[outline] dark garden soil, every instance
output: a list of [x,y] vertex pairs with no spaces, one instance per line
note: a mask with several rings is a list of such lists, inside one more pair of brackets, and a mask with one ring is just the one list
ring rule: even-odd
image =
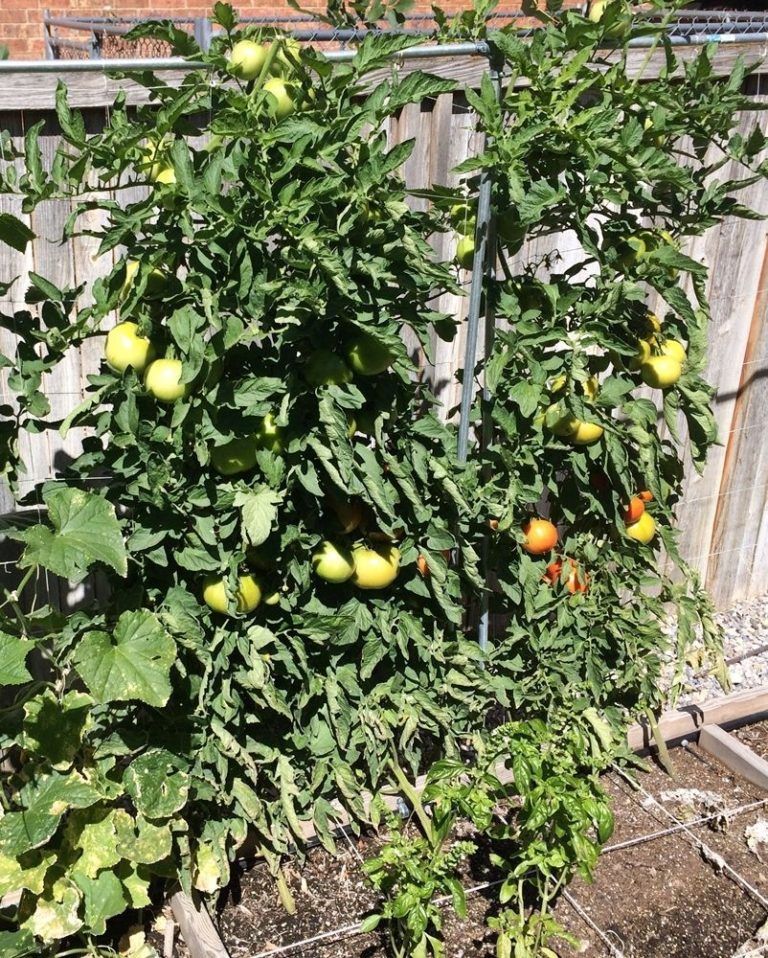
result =
[[[576,878],[554,908],[557,919],[580,943],[575,947],[559,942],[556,951],[564,958],[585,955],[592,958],[621,954],[629,958],[734,958],[768,919],[767,911],[721,867],[724,860],[761,894],[768,898],[768,845],[757,848],[764,860],[748,848],[744,830],[762,820],[768,822],[768,805],[729,817],[727,811],[768,798],[768,794],[734,775],[696,746],[673,750],[674,778],[652,763],[637,778],[644,792],[635,790],[617,774],[606,777],[605,785],[613,800],[617,828],[599,864],[593,886]],[[232,958],[254,958],[326,932],[343,931],[285,952],[286,958],[384,958],[386,953],[379,933],[344,935],[343,928],[354,924],[375,906],[375,897],[362,875],[360,859],[375,854],[378,839],[368,836],[341,842],[335,858],[319,848],[311,850],[305,863],[291,862],[286,873],[298,908],[294,916],[287,915],[263,864],[241,863],[231,886],[210,908]],[[446,958],[494,958],[494,939],[484,923],[497,907],[494,886],[469,895],[469,919],[460,922],[446,909]],[[496,880],[485,851],[468,864],[462,881],[468,889]],[[768,756],[768,724],[737,732],[741,740]],[[649,795],[691,829],[620,848],[615,847],[675,825]],[[183,943],[178,943],[174,958],[188,958]],[[698,818],[717,813],[712,823],[694,824]]]

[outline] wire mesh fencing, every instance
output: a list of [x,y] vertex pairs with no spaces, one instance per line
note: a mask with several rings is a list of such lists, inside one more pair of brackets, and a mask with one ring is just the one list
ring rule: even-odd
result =
[[[133,27],[148,18],[61,18],[45,14],[43,19],[47,56],[52,59],[104,59],[159,58],[172,55],[170,45],[164,41],[146,37],[127,40],[126,36]],[[330,26],[313,15],[277,14],[271,16],[245,17],[240,21],[243,26],[284,32],[303,42],[324,49],[345,48],[372,32],[398,32],[427,37],[436,33],[438,25],[433,13],[412,14],[394,27],[385,21],[373,28],[347,29]],[[768,11],[748,11],[689,9],[678,14],[668,27],[669,36],[678,42],[697,43],[720,40],[737,40],[768,36]],[[176,26],[194,36],[205,50],[217,33],[207,18],[180,18],[168,15]],[[494,14],[489,26],[500,27],[513,22],[524,28],[534,23],[519,10]],[[660,17],[648,15],[649,23],[659,22]]]

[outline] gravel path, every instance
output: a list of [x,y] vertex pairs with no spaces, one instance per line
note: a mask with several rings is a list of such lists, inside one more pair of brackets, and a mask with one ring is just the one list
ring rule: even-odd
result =
[[[759,598],[743,602],[717,615],[716,619],[724,630],[724,654],[728,667],[733,692],[768,685],[768,594]],[[681,696],[679,705],[705,701],[724,694],[716,679],[710,676],[695,675],[693,668],[687,667],[686,676],[691,689]]]

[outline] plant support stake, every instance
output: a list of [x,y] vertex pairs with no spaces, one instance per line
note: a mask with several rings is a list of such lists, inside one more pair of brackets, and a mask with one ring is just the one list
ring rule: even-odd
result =
[[[492,179],[490,171],[483,169],[478,198],[478,208],[473,265],[468,312],[467,337],[463,370],[458,441],[458,460],[465,463],[468,453],[470,419],[477,354],[477,349],[484,284],[489,290],[496,264],[496,234],[492,201]],[[484,322],[484,354],[488,356],[493,344],[495,319],[490,296],[486,295]],[[488,645],[489,625],[488,595],[484,593],[481,599],[478,639],[481,649],[486,650]],[[499,99],[501,95],[501,73],[497,54],[491,49],[489,53],[489,76]],[[481,444],[484,448],[490,439],[490,424],[487,419],[486,405],[489,398],[488,390],[483,385],[481,411]],[[487,557],[487,537],[482,548],[484,564]]]

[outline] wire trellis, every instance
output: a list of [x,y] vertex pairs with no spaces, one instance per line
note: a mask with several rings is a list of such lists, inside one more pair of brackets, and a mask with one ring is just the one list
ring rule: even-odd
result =
[[[170,45],[151,37],[127,41],[124,36],[132,27],[148,18],[126,17],[101,18],[97,17],[58,17],[45,13],[43,19],[47,54],[50,59],[129,58],[155,58],[169,55]],[[369,32],[399,32],[427,37],[434,35],[437,28],[435,17],[428,12],[408,15],[395,27],[385,21],[371,29],[348,29],[331,27],[319,18],[306,14],[293,15],[276,13],[271,16],[245,17],[240,22],[247,27],[276,29],[289,34],[301,42],[311,43],[321,48],[342,48],[359,40]],[[751,38],[768,36],[768,15],[764,12],[736,12],[728,10],[689,10],[678,13],[668,26],[669,35],[676,41],[687,43],[700,43],[713,41],[732,42]],[[180,18],[172,13],[157,13],[156,18],[171,19],[178,28],[194,35],[204,50],[216,34],[211,22],[204,18]],[[524,28],[536,23],[520,11],[496,12],[490,19],[489,25],[499,27],[516,21]],[[661,15],[645,15],[649,23],[660,23]]]

